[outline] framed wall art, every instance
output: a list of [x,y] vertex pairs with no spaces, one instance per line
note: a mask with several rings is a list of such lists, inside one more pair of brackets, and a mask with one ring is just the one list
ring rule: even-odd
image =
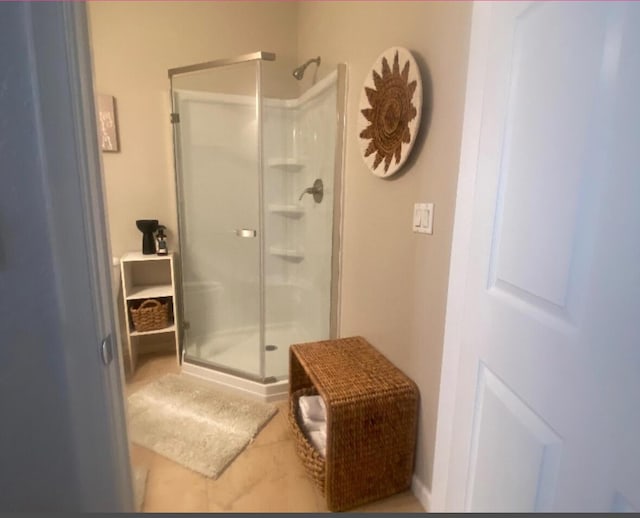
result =
[[97,120],[100,144],[102,151],[107,152],[119,152],[119,146],[116,115],[115,108],[115,100],[113,96],[101,94],[97,94],[97,106],[98,104],[97,114],[98,120]]

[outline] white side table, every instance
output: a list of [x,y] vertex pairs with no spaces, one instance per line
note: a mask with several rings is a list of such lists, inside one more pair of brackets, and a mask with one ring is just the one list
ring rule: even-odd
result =
[[[179,311],[177,310],[175,265],[173,252],[163,256],[155,255],[145,255],[140,252],[130,252],[123,255],[120,260],[126,328],[127,344],[130,360],[131,373],[135,372],[138,352],[138,346],[137,341],[140,336],[158,334],[172,334],[174,339],[177,362],[180,364],[179,323]],[[161,329],[143,332],[135,331],[129,308],[133,303],[147,299],[154,299],[159,297],[168,297],[171,301],[171,310],[169,326]]]

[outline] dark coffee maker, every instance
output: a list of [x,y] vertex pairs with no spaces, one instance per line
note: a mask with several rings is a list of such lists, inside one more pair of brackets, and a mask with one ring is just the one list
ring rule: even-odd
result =
[[155,254],[156,252],[156,248],[154,234],[158,228],[159,225],[158,220],[136,220],[136,225],[138,229],[143,233],[142,244],[142,253],[146,255]]

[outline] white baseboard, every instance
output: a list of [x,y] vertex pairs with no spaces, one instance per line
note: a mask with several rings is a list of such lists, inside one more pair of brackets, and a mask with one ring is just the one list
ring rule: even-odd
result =
[[412,478],[411,490],[416,497],[424,508],[426,512],[430,511],[431,494],[429,490],[414,474]]

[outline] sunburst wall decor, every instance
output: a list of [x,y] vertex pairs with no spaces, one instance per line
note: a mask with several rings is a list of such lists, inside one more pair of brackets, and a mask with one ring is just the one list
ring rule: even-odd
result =
[[365,80],[360,101],[360,114],[358,122],[358,130],[362,155],[365,162],[373,174],[380,177],[389,177],[398,171],[405,162],[413,146],[419,126],[422,107],[422,84],[419,69],[410,51],[402,47],[393,47],[384,51],[377,59]]

